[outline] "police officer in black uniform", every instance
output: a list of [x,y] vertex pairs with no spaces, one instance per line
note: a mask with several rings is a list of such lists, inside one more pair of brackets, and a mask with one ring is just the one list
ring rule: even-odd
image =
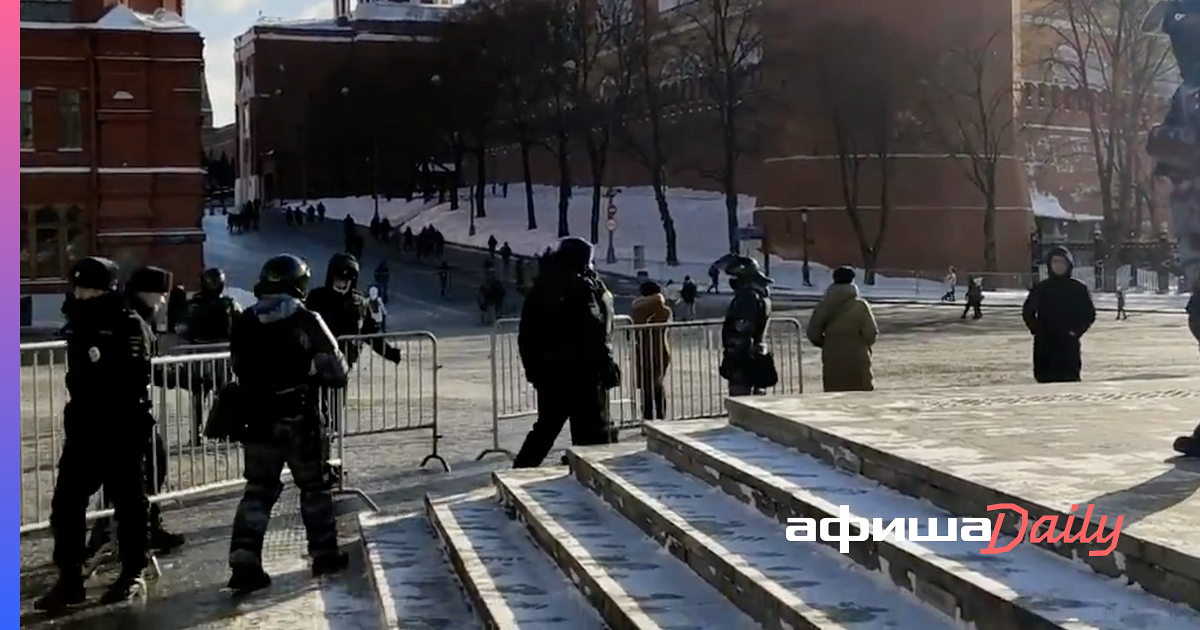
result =
[[[356,289],[360,273],[360,265],[355,257],[347,253],[339,253],[331,257],[327,266],[324,286],[312,290],[306,301],[306,307],[320,315],[334,335],[339,338],[352,335],[368,335],[382,332],[377,323],[369,314],[366,296]],[[400,349],[389,346],[382,338],[369,341],[370,348],[385,359],[393,363],[399,363],[401,359]],[[362,342],[341,341],[341,348],[349,364],[353,366],[358,360]]]
[[[225,343],[229,341],[234,319],[241,311],[241,307],[233,297],[225,295],[226,283],[225,273],[220,268],[210,268],[201,273],[199,291],[189,300],[185,320],[180,333],[189,344],[203,345]],[[192,383],[192,444],[199,444],[202,439],[202,427],[206,400],[210,392],[223,386],[228,380],[227,370],[216,369],[204,375],[203,382]],[[207,364],[205,368],[216,367]]]
[[525,299],[518,331],[518,346],[527,379],[538,391],[538,417],[514,460],[514,468],[538,467],[552,448],[564,424],[569,421],[572,444],[579,446],[612,443],[618,439],[609,416],[608,391],[620,384],[621,372],[614,358],[611,338],[614,327],[614,309],[612,295],[592,268],[592,245],[579,237],[562,240],[557,251],[543,258],[539,275]]
[[38,610],[59,611],[86,599],[82,569],[85,559],[86,510],[90,496],[102,488],[115,510],[121,573],[100,599],[102,603],[116,603],[144,594],[143,573],[148,564],[147,533],[148,502],[143,481],[146,446],[154,423],[150,395],[153,335],[150,328],[117,291],[118,268],[111,260],[91,256],[80,261],[71,269],[70,280],[76,298],[66,330],[68,369],[65,380],[70,399],[64,410],[64,438],[49,520],[54,538],[54,562],[61,574],[51,591],[34,603]]
[[334,503],[324,454],[327,441],[319,394],[321,387],[344,388],[347,381],[347,365],[332,334],[320,316],[306,307],[303,303],[311,273],[305,260],[287,254],[273,257],[264,264],[255,291],[258,301],[235,320],[230,347],[232,367],[244,396],[246,417],[251,419],[240,438],[244,444],[246,489],[234,519],[229,559],[232,574],[227,586],[238,594],[268,587],[271,579],[262,568],[262,546],[271,511],[282,490],[280,475],[286,463],[301,494],[301,515],[305,526],[314,577],[337,572],[347,567],[347,555],[338,548]]
[[[150,266],[134,270],[125,284],[125,299],[130,308],[146,322],[151,334],[151,356],[159,355],[157,323],[157,310],[164,303],[172,281],[172,273],[161,268]],[[155,431],[151,441],[147,441],[145,472],[146,491],[153,496],[164,488],[167,476],[168,457],[165,442],[161,432]],[[184,536],[168,531],[163,525],[160,505],[152,502],[149,508],[150,546],[156,552],[167,553],[184,544]],[[110,525],[108,519],[98,519],[93,526],[88,546],[89,555],[97,553],[109,539]],[[160,387],[176,387],[175,379],[176,373],[155,370],[152,375],[153,385]]]
[[234,319],[241,312],[241,308],[235,299],[225,294],[226,278],[224,271],[218,268],[208,268],[200,275],[200,289],[189,301],[183,329],[181,333],[188,342],[194,344],[215,344],[229,341]]
[[723,358],[720,367],[720,373],[728,382],[730,397],[763,393],[764,375],[760,373],[761,359],[765,352],[763,341],[772,310],[769,288],[773,281],[763,274],[757,262],[751,258],[739,256],[728,259],[725,264],[725,272],[730,278],[729,283],[734,295],[727,309],[722,329]]

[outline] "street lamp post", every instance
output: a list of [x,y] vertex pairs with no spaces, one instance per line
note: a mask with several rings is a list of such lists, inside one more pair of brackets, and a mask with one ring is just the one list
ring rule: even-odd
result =
[[810,272],[809,242],[808,225],[808,217],[809,219],[808,209],[801,210],[802,228],[802,254],[803,258],[802,265],[802,278],[803,284],[807,287],[812,287]]

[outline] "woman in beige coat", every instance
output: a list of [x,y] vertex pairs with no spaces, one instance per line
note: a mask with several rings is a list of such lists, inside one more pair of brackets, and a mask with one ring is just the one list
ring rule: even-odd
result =
[[873,391],[872,350],[878,334],[878,328],[871,307],[859,294],[858,287],[854,284],[855,271],[848,267],[840,267],[833,272],[834,283],[827,290],[825,295],[812,314],[807,327],[807,336],[811,343],[822,350],[823,386],[826,392]]

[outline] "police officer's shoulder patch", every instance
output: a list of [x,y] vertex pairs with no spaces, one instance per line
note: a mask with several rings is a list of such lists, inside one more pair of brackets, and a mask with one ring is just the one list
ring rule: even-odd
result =
[[93,363],[95,363],[99,361],[101,357],[101,353],[98,347],[90,347],[87,352],[89,360]]

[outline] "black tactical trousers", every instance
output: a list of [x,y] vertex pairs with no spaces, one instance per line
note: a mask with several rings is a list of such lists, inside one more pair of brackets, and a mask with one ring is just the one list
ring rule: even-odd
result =
[[[147,447],[144,455],[143,476],[146,494],[150,496],[160,493],[165,486],[167,474],[168,455],[164,439],[160,433],[155,431],[152,440],[147,441]],[[157,503],[150,503],[148,509],[150,530],[161,529],[161,506]],[[103,536],[107,534],[109,523],[108,519],[98,519],[93,526],[93,536],[98,535]],[[111,500],[106,492],[103,503],[105,508],[113,507]]]
[[54,540],[53,562],[64,574],[79,573],[85,560],[86,509],[91,496],[101,489],[115,510],[119,559],[125,572],[141,572],[148,564],[148,534],[147,529],[148,503],[144,482],[145,442],[125,436],[109,436],[102,440],[66,437],[58,465],[58,475],[52,500],[50,522]]
[[285,464],[290,468],[294,482],[300,491],[300,512],[307,533],[309,554],[314,556],[337,551],[336,516],[325,460],[325,435],[314,417],[295,422],[276,422],[265,439],[244,443],[244,476],[247,482],[244,495],[236,511],[231,539],[230,551],[250,551],[261,560],[263,542],[272,510],[282,491],[281,473]]
[[538,389],[538,416],[514,461],[514,468],[526,468],[539,466],[553,447],[565,423],[569,421],[572,445],[583,446],[615,443],[618,438],[610,423],[607,391],[597,384],[590,383],[574,386],[559,384]]

